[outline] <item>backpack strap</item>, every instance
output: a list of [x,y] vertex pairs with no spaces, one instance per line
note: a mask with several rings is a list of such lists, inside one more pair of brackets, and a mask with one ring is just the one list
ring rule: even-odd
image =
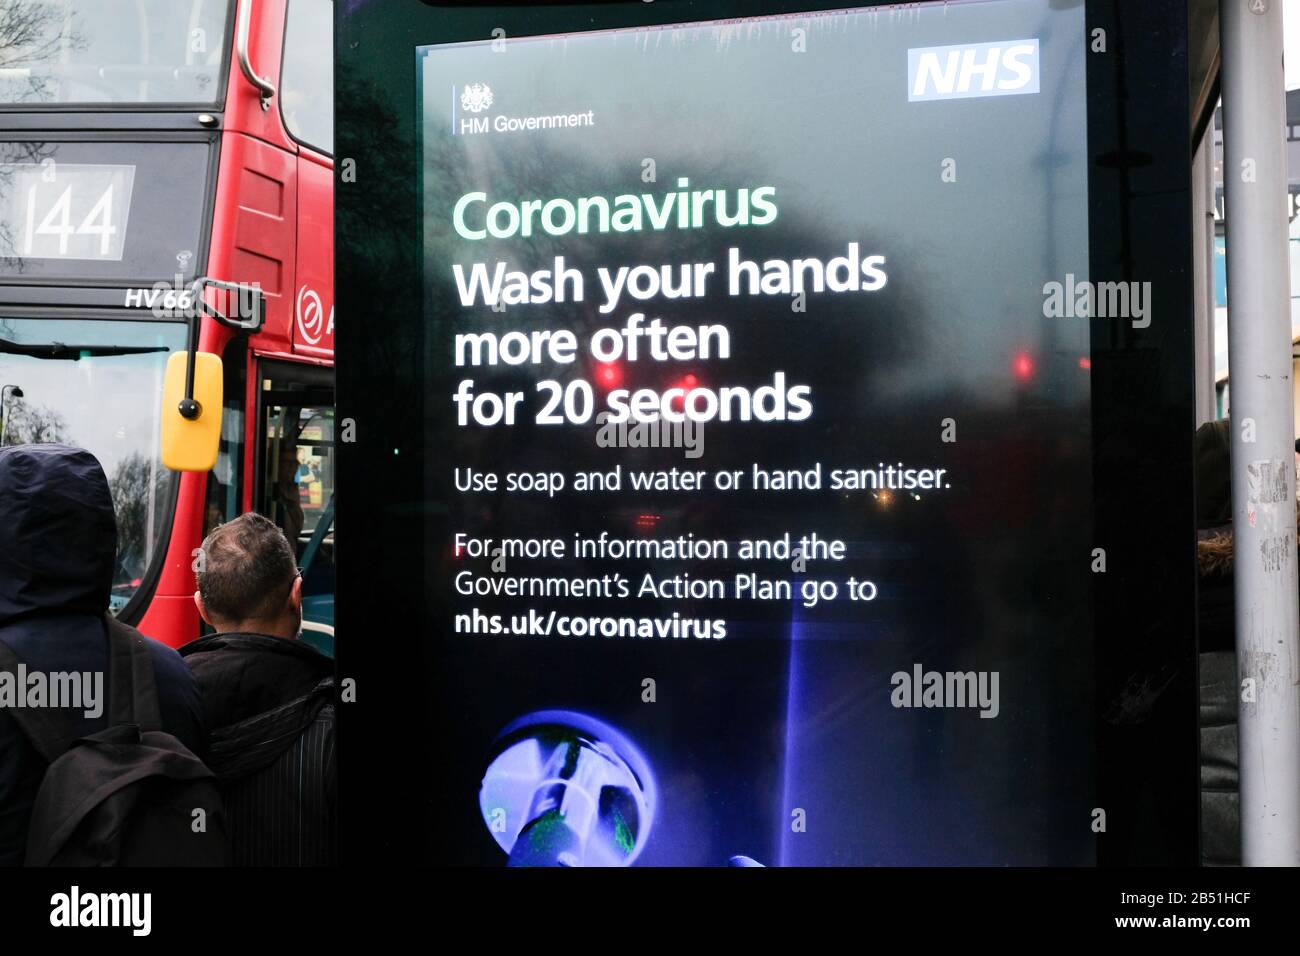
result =
[[[162,729],[151,654],[145,639],[135,630],[119,622],[110,614],[105,614],[105,625],[108,641],[109,726],[136,725],[142,732]],[[46,761],[52,763],[71,747],[76,738],[69,720],[56,709],[23,707],[6,709],[32,745]],[[0,670],[12,674],[16,681],[21,661],[11,648],[0,641]]]
[[146,640],[138,631],[123,624],[110,614],[104,614],[109,646],[109,683],[110,725],[115,726],[126,724],[136,724],[142,732],[160,730],[161,722],[152,659]]
[[[74,738],[67,719],[61,719],[59,712],[45,708],[16,707],[5,709],[41,757],[51,763],[64,753],[71,745]],[[9,646],[0,641],[0,671],[12,675],[14,680],[18,680],[21,661]]]

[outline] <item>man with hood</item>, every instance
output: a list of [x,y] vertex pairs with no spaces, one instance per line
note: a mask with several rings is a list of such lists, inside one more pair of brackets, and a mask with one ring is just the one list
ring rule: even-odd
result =
[[195,600],[203,619],[218,632],[187,645],[180,651],[199,681],[212,742],[207,764],[218,776],[236,865],[285,866],[333,865],[337,860],[333,661],[299,639],[302,622],[302,581],[290,543],[278,526],[262,515],[250,512],[215,528],[202,543]]
[[[105,623],[116,560],[117,528],[109,485],[97,459],[85,450],[56,444],[0,446],[0,639],[32,673],[108,673],[108,641]],[[48,764],[32,746],[12,716],[0,706],[0,866],[22,864],[33,805]],[[161,726],[202,759],[207,744],[197,683],[176,651],[144,637],[152,657]],[[96,717],[75,710],[78,737],[107,729],[109,708],[100,700]]]

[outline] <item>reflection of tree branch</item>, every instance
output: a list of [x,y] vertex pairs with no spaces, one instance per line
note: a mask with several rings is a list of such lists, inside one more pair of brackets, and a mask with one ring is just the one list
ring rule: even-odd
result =
[[118,559],[117,579],[128,580],[141,576],[147,567],[155,544],[148,533],[151,527],[150,503],[154,506],[152,518],[157,519],[164,505],[170,472],[158,467],[156,461],[139,452],[133,452],[118,463],[109,481],[118,530]]
[[[419,256],[416,189],[412,177],[394,177],[392,188],[372,191],[364,205],[348,201],[336,202],[336,234],[350,238],[337,262],[336,289],[345,294],[360,294],[370,315],[395,316],[418,300],[418,290],[409,285],[411,275],[418,274],[414,258]],[[338,110],[339,143],[364,144],[368,161],[378,169],[397,170],[410,169],[415,148],[396,117],[375,90],[342,72],[336,75],[337,102],[351,104],[347,110]],[[380,356],[380,366],[394,369],[394,382],[414,382],[422,358],[416,343],[417,323],[395,323],[387,334],[365,336],[365,348]],[[416,406],[409,403],[393,405],[399,431],[414,435],[422,424],[410,415]],[[374,229],[375,222],[384,223],[386,228]],[[339,314],[348,309],[345,300]],[[340,155],[359,155],[341,151]]]
[[[53,158],[57,149],[56,144],[36,141],[0,142],[0,211],[7,207],[6,197],[12,193],[17,165],[40,165],[45,159]],[[23,273],[26,268],[26,261],[21,257],[6,253],[16,249],[17,238],[13,230],[13,224],[0,217],[0,271]]]
[[[6,67],[14,63],[51,58],[57,50],[62,31],[59,27],[60,16],[57,8],[30,0],[0,0],[0,67]],[[52,36],[50,27],[56,28]]]
[[46,406],[32,404],[22,399],[5,396],[3,445],[14,445],[40,443],[66,443],[66,421],[60,413]]
[[[0,69],[12,68],[51,61],[62,50],[82,51],[87,44],[70,17],[65,19],[60,9],[39,0],[0,0]],[[3,98],[12,102],[21,102],[41,97],[46,79],[35,76],[27,77],[28,89],[22,94]]]

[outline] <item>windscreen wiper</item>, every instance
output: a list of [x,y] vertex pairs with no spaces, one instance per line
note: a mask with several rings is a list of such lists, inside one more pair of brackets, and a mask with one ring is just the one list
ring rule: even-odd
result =
[[0,354],[16,354],[40,359],[67,360],[77,361],[84,357],[120,356],[170,351],[166,346],[73,345],[57,342],[45,344],[26,344],[0,338]]

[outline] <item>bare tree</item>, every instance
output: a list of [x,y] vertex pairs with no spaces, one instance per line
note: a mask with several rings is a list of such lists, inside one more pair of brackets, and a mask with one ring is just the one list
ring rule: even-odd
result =
[[[81,51],[86,44],[72,18],[61,8],[44,0],[0,0],[0,69],[11,74],[0,82],[0,103],[42,101],[48,97],[49,78],[32,68],[54,59],[62,50]],[[0,199],[13,188],[14,164],[37,164],[54,153],[54,147],[46,143],[9,143],[0,154]],[[11,223],[0,221],[0,264],[18,272],[23,272],[23,261],[14,255],[15,241]]]
[[[0,143],[0,209],[5,205],[4,200],[14,187],[16,168],[20,165],[40,165],[45,159],[54,157],[57,147],[55,143],[22,141]],[[0,265],[20,273],[24,271],[24,260],[15,254],[17,239],[11,222],[0,219]]]
[[[43,0],[0,0],[0,69],[15,70],[52,60],[62,49],[81,50],[85,44],[74,22],[58,7]],[[48,80],[34,71],[25,78],[27,87],[0,98],[15,102],[42,99]]]
[[109,481],[118,530],[118,576],[128,580],[140,577],[148,566],[154,541],[151,533],[160,505],[164,500],[170,473],[158,467],[155,460],[139,452],[135,452],[118,462]]
[[65,27],[62,15],[58,8],[41,0],[0,0],[0,69],[14,64],[49,59],[58,51]]
[[4,406],[3,429],[3,445],[12,445],[39,443],[67,443],[66,422],[60,413],[46,406],[32,404],[18,398],[8,397]]

